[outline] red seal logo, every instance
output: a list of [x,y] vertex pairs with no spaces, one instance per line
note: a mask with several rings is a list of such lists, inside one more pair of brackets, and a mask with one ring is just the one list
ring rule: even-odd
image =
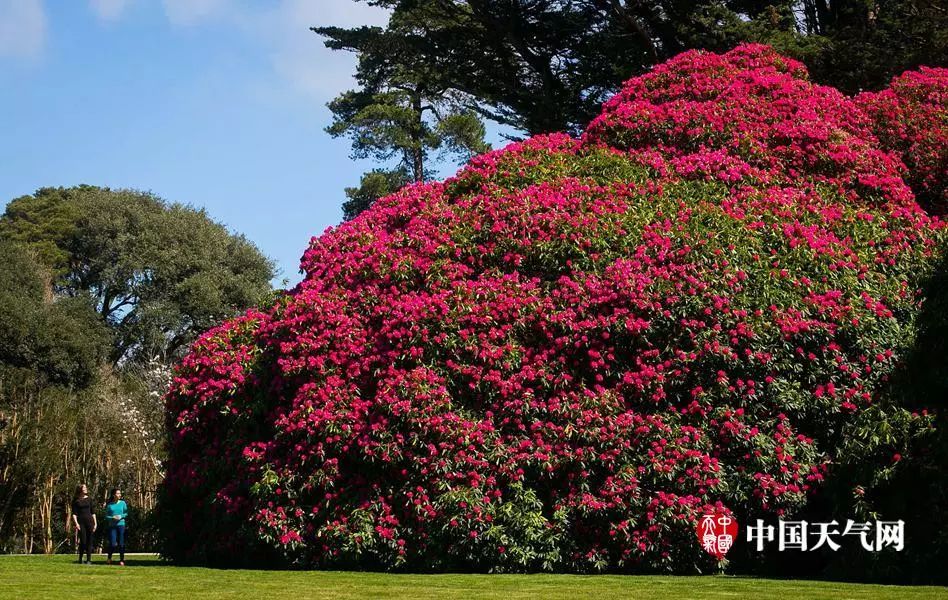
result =
[[735,518],[728,514],[710,513],[702,516],[697,523],[697,536],[703,549],[721,561],[733,545],[738,536],[738,524]]

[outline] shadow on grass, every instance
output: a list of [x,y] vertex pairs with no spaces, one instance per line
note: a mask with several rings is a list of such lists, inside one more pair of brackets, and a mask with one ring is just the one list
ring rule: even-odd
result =
[[[173,564],[156,557],[154,558],[130,558],[124,561],[125,563],[124,568],[139,567],[162,567],[173,566]],[[115,564],[111,565],[115,567]]]

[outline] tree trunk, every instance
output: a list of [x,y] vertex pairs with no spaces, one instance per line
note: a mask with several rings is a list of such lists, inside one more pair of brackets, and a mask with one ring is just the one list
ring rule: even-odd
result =
[[411,150],[412,156],[412,164],[413,178],[415,182],[420,182],[424,181],[424,151],[423,128],[424,128],[422,108],[422,98],[420,93],[416,91],[412,99],[413,109],[416,121],[414,125],[412,137],[414,144]]
[[50,474],[47,478],[45,487],[40,505],[40,516],[43,533],[43,552],[48,555],[53,553],[54,547],[52,525],[52,512],[55,489],[55,476]]
[[36,515],[35,506],[31,506],[29,512],[29,517],[28,524],[25,528],[24,535],[24,554],[32,554],[33,548],[33,533],[35,525]]

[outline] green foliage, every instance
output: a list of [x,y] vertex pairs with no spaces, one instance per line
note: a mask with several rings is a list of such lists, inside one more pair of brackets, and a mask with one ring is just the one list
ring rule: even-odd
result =
[[375,200],[393,193],[410,182],[410,178],[406,170],[402,169],[387,170],[383,169],[373,169],[362,176],[359,187],[345,188],[345,193],[348,199],[343,205],[344,220],[350,220],[368,208]]
[[74,200],[81,195],[96,191],[92,186],[82,185],[74,188],[42,188],[33,195],[21,197],[9,203],[0,222],[0,235],[5,239],[16,242],[27,243],[40,261],[56,275],[64,274],[69,269],[70,253],[57,241],[68,239],[76,234],[76,223],[80,216],[78,203]]
[[348,30],[335,27],[312,28],[314,32],[326,38],[327,47],[356,53],[359,61],[356,76],[360,89],[346,91],[329,103],[334,122],[326,129],[333,137],[348,137],[352,144],[352,158],[397,164],[394,169],[375,169],[364,176],[359,188],[350,188],[345,191],[350,200],[344,209],[346,218],[352,218],[383,194],[390,193],[409,180],[419,182],[429,178],[431,160],[465,160],[490,148],[484,140],[485,128],[474,110],[465,104],[460,96],[447,90],[440,82],[439,65],[427,61],[431,49],[425,39],[417,34],[421,25],[414,14],[394,15],[387,28],[364,27]]
[[[486,150],[483,126],[473,113],[451,107],[444,108],[447,112],[441,113],[432,106],[423,103],[433,99],[423,97],[423,92],[414,90],[370,94],[348,91],[332,101],[329,106],[334,115],[334,123],[326,129],[334,137],[347,136],[351,139],[354,159],[370,158],[379,161],[397,160],[400,168],[410,173],[413,180],[420,181],[426,178],[425,165],[431,151],[441,149],[446,153],[466,157]],[[433,122],[426,120],[426,112],[436,112]]]
[[[599,112],[599,106],[628,78],[646,71],[653,65],[690,48],[724,51],[742,42],[762,42],[806,63],[815,81],[850,92],[883,87],[894,75],[923,64],[937,66],[948,64],[948,13],[938,2],[905,0],[834,2],[823,0],[720,0],[637,2],[626,0],[535,0],[528,2],[491,2],[484,0],[370,0],[393,12],[387,28],[323,29],[333,48],[356,49],[342,40],[385,38],[388,49],[411,50],[412,60],[399,64],[402,77],[424,70],[429,87],[444,96],[456,94],[468,108],[489,119],[531,135],[556,131],[578,132]],[[392,61],[383,55],[376,60],[360,62],[360,79],[392,70]]]
[[44,380],[61,385],[84,387],[94,379],[100,361],[107,351],[107,335],[90,304],[83,298],[53,298],[49,286],[47,273],[26,251],[8,242],[0,241],[0,364],[31,370]]
[[[95,498],[103,498],[108,487],[127,484],[134,493],[156,484],[157,455],[153,452],[159,426],[153,416],[151,425],[142,419],[149,407],[154,415],[160,410],[160,402],[142,389],[148,379],[136,373],[115,374],[102,364],[109,351],[110,336],[87,295],[65,296],[53,294],[50,273],[21,246],[0,239],[0,551],[55,551],[73,536],[66,528],[66,510],[75,484],[87,482]],[[134,401],[141,409],[129,411]],[[142,496],[135,493],[133,503]]]
[[30,246],[52,271],[54,292],[84,302],[90,302],[114,334],[112,362],[146,359],[156,355],[172,359],[200,332],[243,308],[265,300],[274,266],[247,238],[229,233],[224,226],[211,220],[204,211],[178,204],[168,204],[151,193],[82,186],[74,188],[44,188],[10,202],[0,222],[0,236]]
[[[41,552],[74,551],[74,533],[68,523],[68,509],[76,484],[87,483],[94,503],[104,505],[109,488],[122,486],[136,516],[136,527],[150,506],[150,497],[161,475],[154,457],[142,451],[144,430],[135,413],[129,410],[131,402],[148,399],[134,397],[136,380],[103,369],[89,386],[79,389],[43,383],[42,372],[0,364],[0,521],[0,552]],[[150,549],[137,544],[149,541],[136,531],[129,537],[130,549]]]
[[730,2],[716,4],[707,13],[705,32],[717,32],[716,37],[699,33],[687,40],[689,47],[719,49],[745,41],[766,43],[806,64],[815,82],[833,86],[847,93],[884,88],[894,76],[923,65],[942,66],[948,63],[948,12],[935,2],[906,0],[877,0],[853,2],[828,2],[824,0],[779,0],[764,3]]
[[124,487],[135,516],[130,520],[129,549],[153,548],[154,530],[150,514],[163,460],[161,399],[170,382],[170,370],[161,362],[172,358],[201,331],[251,304],[272,302],[269,283],[274,266],[245,237],[233,235],[198,209],[166,203],[150,193],[83,186],[72,188],[46,188],[11,202],[0,220],[0,551],[51,552],[73,549],[67,510],[76,484],[86,483],[95,502],[104,504],[110,487]]
[[[16,519],[37,497],[37,490],[45,490],[47,499],[56,485],[47,475],[62,468],[58,453],[64,440],[75,439],[76,398],[86,394],[98,375],[99,366],[107,351],[108,335],[89,302],[81,298],[55,298],[50,288],[48,272],[25,249],[0,239],[0,550],[4,549],[19,524]],[[40,510],[40,529],[50,530],[52,526],[51,509]]]

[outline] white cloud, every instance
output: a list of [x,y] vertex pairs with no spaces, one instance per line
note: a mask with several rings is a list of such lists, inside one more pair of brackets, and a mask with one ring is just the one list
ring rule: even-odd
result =
[[162,0],[167,17],[172,24],[180,26],[192,26],[206,20],[221,16],[227,16],[231,9],[233,9],[229,0]]
[[[333,26],[385,25],[389,12],[358,0],[273,0],[267,3],[242,0],[161,0],[168,21],[174,27],[192,27],[215,22],[234,27],[259,42],[270,57],[275,74],[300,92],[319,102],[326,102],[342,91],[352,86],[356,60],[351,53],[329,50],[324,46],[323,39],[308,29],[314,26]],[[90,6],[101,19],[109,21],[118,20],[135,0],[90,0]],[[18,0],[0,0],[0,4],[19,5]],[[34,0],[38,7],[41,0]]]
[[42,0],[0,0],[0,57],[9,56],[28,59],[38,57],[45,44],[47,24]]
[[340,92],[353,85],[352,75],[355,69],[355,57],[349,53],[326,48],[321,37],[308,29],[313,26],[334,26],[385,25],[388,17],[387,11],[353,0],[284,0],[281,5],[270,17],[269,27],[274,49],[271,55],[275,70],[300,90],[322,102],[326,102]]
[[90,0],[90,4],[92,9],[101,20],[106,21],[113,21],[117,20],[122,16],[126,9],[131,4],[130,0]]
[[169,20],[175,26],[194,26],[204,22],[221,21],[244,30],[247,34],[259,40],[269,52],[275,73],[299,91],[320,102],[326,102],[341,91],[353,85],[352,75],[355,69],[355,58],[350,53],[328,50],[319,36],[308,29],[313,26],[334,26],[383,25],[387,22],[388,11],[370,5],[363,1],[349,0],[281,0],[267,4],[237,0],[162,0]]

